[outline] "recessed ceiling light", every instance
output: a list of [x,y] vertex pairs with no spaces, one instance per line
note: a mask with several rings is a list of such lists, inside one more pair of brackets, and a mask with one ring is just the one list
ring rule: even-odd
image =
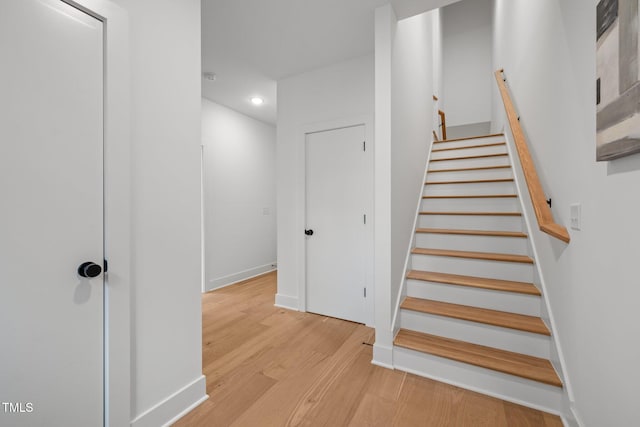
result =
[[264,103],[264,99],[259,97],[252,97],[251,100],[252,104],[256,105],[257,106],[261,105]]

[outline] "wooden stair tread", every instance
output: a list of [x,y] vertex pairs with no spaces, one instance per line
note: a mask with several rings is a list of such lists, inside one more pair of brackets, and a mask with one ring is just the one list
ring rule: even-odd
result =
[[482,195],[442,195],[422,196],[423,199],[453,199],[476,198],[517,198],[517,194],[486,194]]
[[472,212],[450,211],[445,211],[441,212],[433,211],[422,211],[418,213],[421,215],[441,215],[464,216],[522,216],[521,212]]
[[526,255],[504,254],[500,253],[480,252],[465,251],[422,248],[415,248],[411,250],[413,254],[423,255],[444,256],[463,258],[477,259],[497,261],[513,262],[533,264],[533,259]]
[[438,143],[442,143],[458,141],[467,140],[480,139],[484,138],[495,137],[504,136],[504,134],[490,134],[486,135],[481,135],[469,137],[451,139],[439,140]]
[[412,297],[406,297],[400,306],[402,309],[458,319],[480,323],[549,336],[551,335],[549,329],[539,317],[525,315],[494,310],[430,300]]
[[466,168],[444,169],[440,169],[432,170],[430,169],[426,172],[430,173],[447,172],[452,172],[471,171],[480,170],[503,169],[510,169],[512,165],[495,165],[497,166],[492,166],[474,167]]
[[465,342],[423,333],[401,329],[393,342],[397,346],[481,367],[562,388],[562,382],[551,364],[548,360],[527,355]]
[[447,158],[430,159],[430,162],[457,160],[475,159],[482,158],[501,157],[508,156],[508,153],[499,153],[497,154],[492,154],[478,155],[466,156]]
[[411,270],[407,275],[407,279],[417,280],[463,286],[492,290],[525,294],[537,296],[541,296],[540,291],[531,283],[520,282],[477,277],[425,271]]
[[496,143],[491,143],[474,145],[457,147],[445,148],[437,149],[433,149],[432,152],[439,152],[455,150],[459,150],[477,148],[484,148],[498,146],[502,145],[506,145],[506,142],[498,142]]
[[519,232],[505,231],[476,230],[456,229],[423,228],[422,228],[416,229],[416,233],[433,234],[445,234],[462,235],[485,236],[505,237],[526,238],[528,237],[526,233]]
[[445,181],[429,181],[425,182],[425,185],[454,184],[466,184],[489,183],[508,182],[512,182],[515,180],[512,178],[502,178],[498,179],[491,179],[469,180]]

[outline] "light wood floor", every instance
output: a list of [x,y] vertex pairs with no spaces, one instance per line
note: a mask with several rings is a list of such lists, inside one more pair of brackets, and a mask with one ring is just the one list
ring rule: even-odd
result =
[[178,422],[175,426],[245,426],[249,427],[314,426],[385,426],[447,426],[498,427],[503,426],[562,427],[558,417],[399,371],[388,370],[371,364],[372,354],[373,330],[362,325],[317,315],[284,310],[273,306],[276,287],[276,273],[270,274],[203,295],[203,371],[207,378],[207,390],[210,398]]

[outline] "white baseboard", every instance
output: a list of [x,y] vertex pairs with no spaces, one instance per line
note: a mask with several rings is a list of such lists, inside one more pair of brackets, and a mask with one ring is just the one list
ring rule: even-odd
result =
[[275,299],[275,306],[296,311],[299,311],[298,298],[296,297],[280,294],[276,294]]
[[206,377],[203,375],[136,417],[131,423],[131,427],[148,427],[169,426],[185,415],[210,397],[206,393]]
[[575,402],[570,402],[570,414],[571,418],[567,418],[563,417],[562,420],[566,427],[582,427],[587,426],[582,420],[578,413],[577,408],[575,408]]
[[396,347],[394,351],[394,365],[396,369],[483,394],[524,406],[556,415],[562,416],[562,389],[548,385],[444,358],[407,349]]
[[393,348],[377,344],[373,344],[373,359],[371,363],[375,365],[383,367],[389,369],[394,369],[393,358]]
[[255,277],[268,272],[273,271],[277,268],[277,264],[274,260],[274,262],[260,266],[255,267],[239,272],[219,278],[209,280],[206,286],[205,292],[206,292],[221,288]]

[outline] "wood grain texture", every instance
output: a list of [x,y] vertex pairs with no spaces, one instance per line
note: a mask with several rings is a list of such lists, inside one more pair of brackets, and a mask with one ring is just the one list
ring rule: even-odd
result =
[[469,180],[447,181],[435,181],[437,182],[429,181],[425,182],[425,185],[430,185],[453,184],[470,184],[491,183],[508,182],[512,182],[515,180],[511,178],[501,178],[499,179],[491,179]]
[[438,110],[438,114],[440,117],[441,130],[442,134],[442,139],[445,140],[447,139],[446,126],[446,115],[444,111],[440,110]]
[[418,213],[421,215],[441,215],[464,216],[522,216],[521,212],[473,212],[451,211],[444,211],[440,212],[434,211],[422,211]]
[[401,304],[402,309],[459,319],[501,327],[550,336],[550,331],[543,321],[538,317],[487,309],[423,299],[412,297],[406,297]]
[[502,169],[510,169],[512,165],[497,165],[495,166],[474,167],[466,168],[443,169],[436,169],[434,170],[430,169],[427,171],[428,173],[449,172],[473,171],[483,170]]
[[444,234],[459,235],[482,236],[503,237],[522,238],[526,238],[528,237],[526,233],[509,231],[501,231],[479,230],[450,229],[429,228],[418,228],[415,233],[430,234]]
[[411,270],[407,275],[408,279],[447,284],[479,288],[483,289],[499,291],[525,294],[537,296],[541,296],[540,291],[531,283],[495,279],[435,272],[422,271],[418,270]]
[[[395,339],[394,344],[406,348],[497,371],[536,381],[558,387],[562,387],[562,383],[551,364],[548,360],[521,354],[437,336],[401,329]],[[518,411],[510,407],[508,417],[516,417],[523,425],[527,425],[519,418],[525,415],[525,411]],[[540,423],[535,425],[545,425],[546,421],[543,417],[535,420]],[[518,425],[516,419],[512,418],[507,425]]]
[[499,142],[497,143],[493,143],[474,145],[458,147],[447,148],[433,149],[432,152],[439,152],[456,150],[460,150],[478,148],[482,148],[498,146],[506,145],[506,143],[504,142]]
[[415,248],[411,250],[413,254],[423,255],[442,256],[454,257],[461,258],[478,259],[496,261],[511,262],[532,264],[534,263],[533,259],[528,256],[523,255],[505,254],[500,253],[480,252],[466,251],[423,248]]
[[422,199],[456,199],[477,198],[483,198],[481,199],[490,198],[517,198],[517,194],[490,194],[486,195],[449,195],[427,196],[423,196]]
[[566,228],[556,223],[553,217],[551,210],[546,201],[546,197],[538,176],[536,168],[530,153],[524,132],[520,124],[518,115],[516,111],[503,76],[504,70],[496,70],[495,77],[503,102],[516,147],[536,216],[540,230],[567,243],[570,243],[570,237]]
[[176,423],[177,427],[278,426],[390,426],[407,427],[431,425],[479,426],[470,421],[480,410],[497,415],[497,423],[486,426],[503,427],[518,425],[557,426],[557,417],[458,388],[395,370],[388,370],[371,364],[373,330],[362,325],[308,313],[295,312],[275,307],[276,273],[265,275],[203,295],[203,371],[207,377],[207,392],[211,397]]
[[497,137],[504,136],[504,134],[490,134],[486,135],[480,135],[476,136],[459,138],[443,140],[439,141],[443,143],[466,140],[483,139],[481,138]]
[[445,158],[431,159],[430,162],[448,161],[453,160],[458,160],[477,159],[482,158],[503,157],[508,156],[508,154],[506,153],[497,153],[499,154],[494,154],[478,155],[459,157]]

